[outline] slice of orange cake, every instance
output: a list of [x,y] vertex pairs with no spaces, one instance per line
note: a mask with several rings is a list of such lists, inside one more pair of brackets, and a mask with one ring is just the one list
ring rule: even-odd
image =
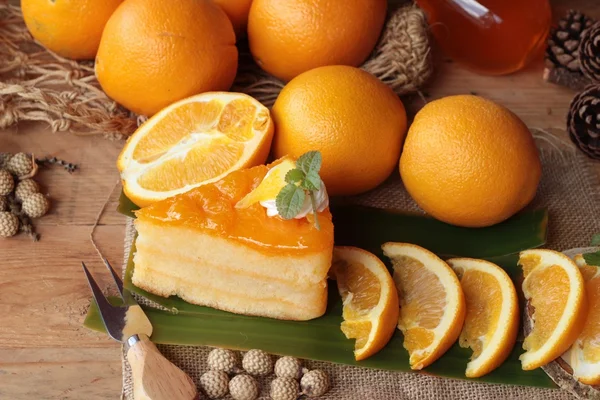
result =
[[165,297],[176,295],[188,302],[241,314],[262,316],[290,320],[309,320],[320,316],[325,312],[327,300],[327,274],[331,264],[333,245],[333,226],[328,205],[322,202],[317,208],[320,230],[316,225],[312,214],[286,220],[273,214],[269,201],[248,202],[240,208],[240,201],[259,186],[269,171],[282,164],[292,162],[287,160],[279,163],[232,172],[223,179],[158,202],[137,211],[135,224],[138,234],[134,264],[133,283],[144,290]]

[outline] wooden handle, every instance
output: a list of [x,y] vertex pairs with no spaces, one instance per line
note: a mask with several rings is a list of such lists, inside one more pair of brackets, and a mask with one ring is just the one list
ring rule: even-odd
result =
[[[129,341],[131,346],[127,352],[127,358],[131,366],[134,386],[134,400],[192,400],[197,398],[197,390],[195,385],[191,378],[184,372],[164,357],[146,335],[139,334],[132,337]],[[136,336],[139,338],[139,341],[134,340]]]

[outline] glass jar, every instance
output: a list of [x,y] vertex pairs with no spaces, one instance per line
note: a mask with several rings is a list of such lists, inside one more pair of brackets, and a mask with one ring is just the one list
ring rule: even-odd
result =
[[476,72],[489,75],[499,75],[511,73],[523,68],[545,48],[546,40],[551,24],[551,8],[548,0],[416,0],[418,5],[426,12],[432,33],[444,52],[455,61]]

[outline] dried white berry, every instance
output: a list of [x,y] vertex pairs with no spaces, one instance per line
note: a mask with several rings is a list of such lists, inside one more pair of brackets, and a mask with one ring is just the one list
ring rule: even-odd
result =
[[280,378],[278,377],[271,382],[271,388],[270,395],[273,400],[296,400],[299,394],[299,389],[298,382],[291,378]]
[[11,194],[14,189],[15,183],[14,185],[14,180],[10,172],[6,170],[2,169],[0,169],[0,195],[5,196]]
[[257,382],[251,376],[244,374],[240,374],[242,375],[237,375],[232,378],[229,383],[229,390],[231,397],[235,400],[254,400],[258,398],[259,392],[259,388]]
[[39,185],[32,179],[25,179],[20,181],[19,181],[15,189],[15,197],[20,201],[22,201],[31,194],[38,193],[40,189]]
[[7,163],[13,155],[12,153],[4,152],[0,152],[0,168],[5,168],[5,167]]
[[35,173],[37,169],[37,165],[35,163],[32,156],[25,153],[18,153],[11,157],[6,164],[6,169],[13,174],[20,178],[23,177],[32,177]]
[[300,383],[301,387],[302,393],[303,394],[309,397],[317,397],[321,396],[326,393],[329,389],[330,385],[329,377],[324,371],[318,370],[312,370],[305,373],[301,379]]
[[242,362],[243,369],[247,372],[252,375],[258,375],[258,376],[271,374],[273,370],[273,362],[271,356],[265,352],[257,349],[253,349],[248,351],[243,357]]
[[233,351],[226,349],[215,348],[208,354],[207,362],[209,369],[214,370],[223,371],[227,373],[232,373],[236,372],[238,365],[238,357]]
[[25,214],[31,218],[37,218],[41,217],[47,213],[50,207],[50,203],[47,197],[40,193],[34,193],[25,198],[22,203],[22,210]]
[[300,379],[302,375],[303,371],[301,363],[298,359],[289,356],[285,356],[278,359],[275,364],[274,370],[277,377],[284,378]]
[[0,236],[5,237],[11,237],[17,234],[19,229],[19,219],[13,214],[9,212],[0,212]]
[[203,374],[200,378],[200,386],[206,395],[211,399],[216,399],[224,397],[228,393],[228,389],[229,379],[227,374],[222,371],[212,370]]

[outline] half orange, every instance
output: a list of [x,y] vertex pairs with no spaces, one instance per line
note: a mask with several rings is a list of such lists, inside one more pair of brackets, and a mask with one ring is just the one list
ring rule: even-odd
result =
[[269,153],[274,128],[268,109],[252,97],[241,93],[207,92],[177,102],[160,111],[143,124],[127,141],[117,161],[125,193],[137,206],[145,206],[157,201],[182,193],[201,185],[219,180],[232,171],[264,163]]

